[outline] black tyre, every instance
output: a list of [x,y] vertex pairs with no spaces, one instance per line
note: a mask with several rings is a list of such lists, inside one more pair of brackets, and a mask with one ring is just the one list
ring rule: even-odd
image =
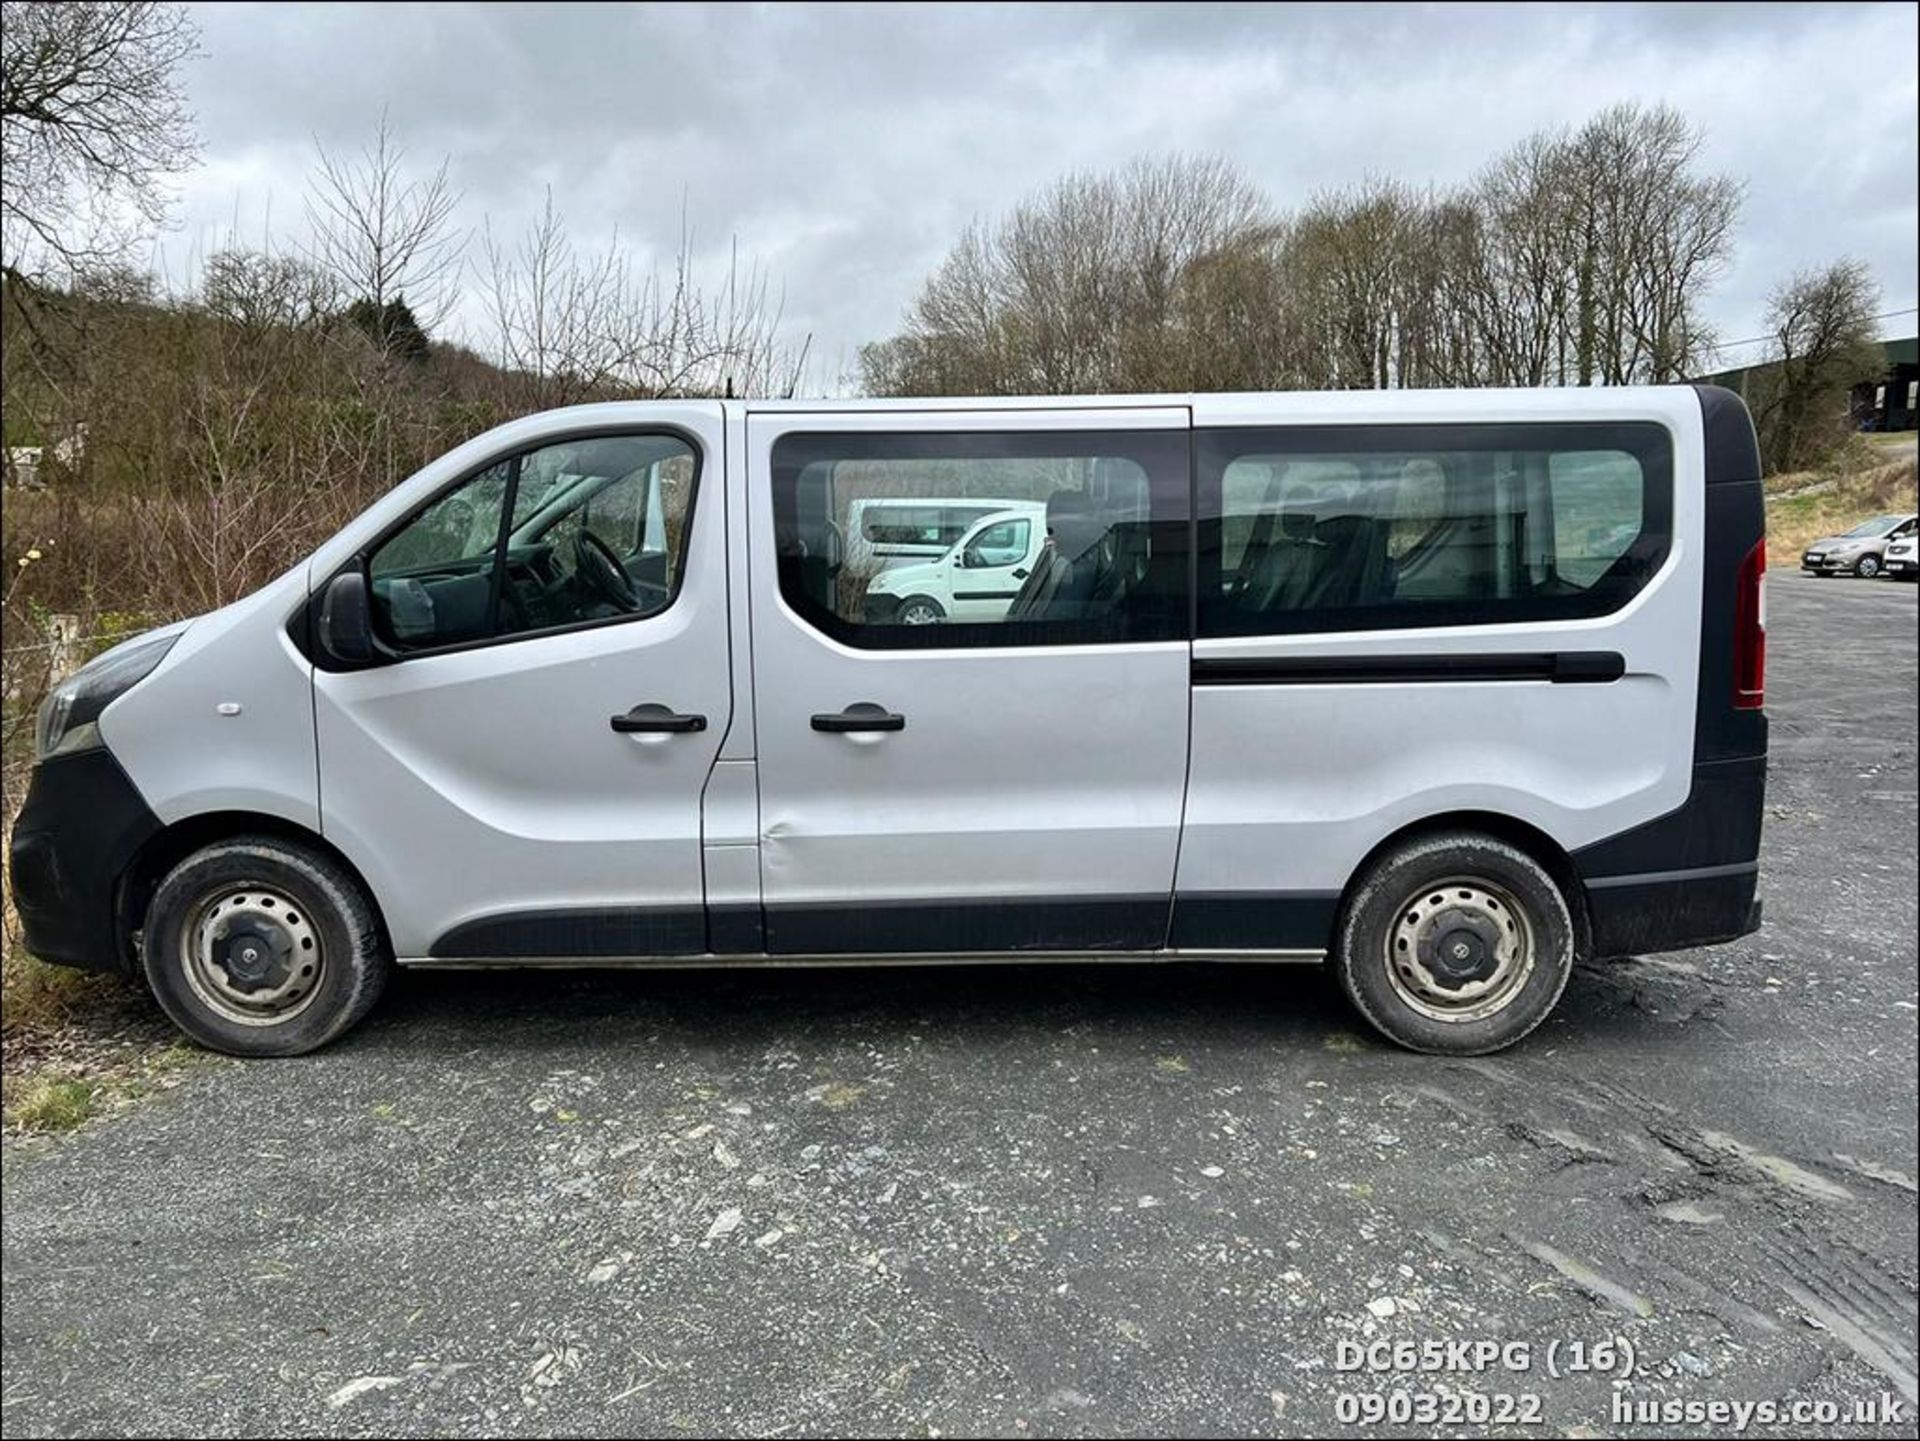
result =
[[896,618],[899,623],[907,625],[921,625],[937,623],[945,618],[945,613],[939,603],[928,596],[914,595],[902,601],[896,611]]
[[1869,554],[1860,558],[1855,567],[1855,573],[1859,578],[1868,579],[1876,578],[1882,571],[1882,563],[1880,557]]
[[1491,836],[1460,830],[1414,839],[1379,857],[1353,884],[1344,905],[1336,939],[1335,968],[1348,998],[1377,1030],[1403,1047],[1436,1054],[1479,1055],[1511,1046],[1538,1026],[1556,1005],[1570,974],[1574,955],[1574,926],[1566,899],[1550,874],[1524,851]]
[[148,982],[163,1009],[189,1037],[215,1050],[247,1057],[292,1056],[322,1047],[360,1020],[380,997],[392,965],[376,910],[360,885],[340,864],[320,852],[280,838],[255,835],[210,845],[188,856],[163,879],[151,902],[143,933],[143,965]]

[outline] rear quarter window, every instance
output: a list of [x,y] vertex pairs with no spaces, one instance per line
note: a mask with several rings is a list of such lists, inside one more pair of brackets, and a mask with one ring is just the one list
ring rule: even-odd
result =
[[1215,636],[1497,623],[1600,616],[1624,604],[1659,568],[1671,547],[1672,445],[1665,428],[1648,422],[1555,425],[1248,428],[1201,431],[1196,439],[1199,634]]

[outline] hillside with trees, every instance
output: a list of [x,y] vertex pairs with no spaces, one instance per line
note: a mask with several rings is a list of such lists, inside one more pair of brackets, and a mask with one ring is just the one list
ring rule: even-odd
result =
[[1069,176],[963,235],[911,305],[903,332],[862,352],[862,380],[876,394],[982,394],[1664,383],[1697,374],[1714,350],[1701,302],[1731,261],[1743,186],[1701,167],[1702,132],[1671,109],[1617,105],[1572,130],[1534,135],[1490,162],[1469,185],[1447,190],[1374,176],[1284,211],[1221,160],[1182,157],[1140,162],[1116,174]]

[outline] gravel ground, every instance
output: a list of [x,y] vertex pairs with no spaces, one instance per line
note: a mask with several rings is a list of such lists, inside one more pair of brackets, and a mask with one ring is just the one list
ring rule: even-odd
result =
[[[305,1061],[211,1066],[165,1094],[62,1138],[10,1143],[5,1153],[3,1393],[6,1434],[812,1434],[1419,1433],[1429,1425],[1362,1427],[1339,1410],[1383,1391],[1435,1403],[1535,1394],[1539,1424],[1490,1429],[1530,1435],[1619,1434],[1609,1400],[1905,1401],[1906,1421],[1885,1427],[1792,1426],[1798,1433],[1913,1434],[1916,1312],[1916,587],[1776,574],[1771,585],[1774,752],[1763,875],[1768,925],[1745,943],[1579,972],[1557,1016],[1516,1053],[1456,1064],[1402,1054],[1363,1036],[1317,970],[1243,967],[409,976],[355,1037]],[[1342,1370],[1343,1344],[1385,1339],[1528,1342],[1511,1370],[1399,1375]],[[1634,1350],[1630,1383],[1579,1369],[1576,1346],[1620,1337]]]

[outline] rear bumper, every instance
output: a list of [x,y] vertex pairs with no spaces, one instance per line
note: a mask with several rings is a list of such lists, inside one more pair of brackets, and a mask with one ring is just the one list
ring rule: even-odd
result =
[[9,866],[12,897],[22,923],[26,948],[42,960],[91,970],[126,971],[132,963],[122,943],[117,909],[119,882],[142,846],[162,827],[118,762],[103,748],[46,760],[36,767],[11,838]]
[[1764,905],[1757,897],[1758,865],[1748,864],[1734,868],[1711,868],[1658,876],[1611,878],[1586,885],[1592,955],[1598,960],[1728,942],[1758,930]]
[[1585,896],[1592,957],[1600,959],[1719,943],[1752,933],[1760,924],[1761,907],[1757,899],[1758,859],[1764,804],[1766,758],[1764,754],[1696,764],[1688,802],[1670,814],[1572,855]]

